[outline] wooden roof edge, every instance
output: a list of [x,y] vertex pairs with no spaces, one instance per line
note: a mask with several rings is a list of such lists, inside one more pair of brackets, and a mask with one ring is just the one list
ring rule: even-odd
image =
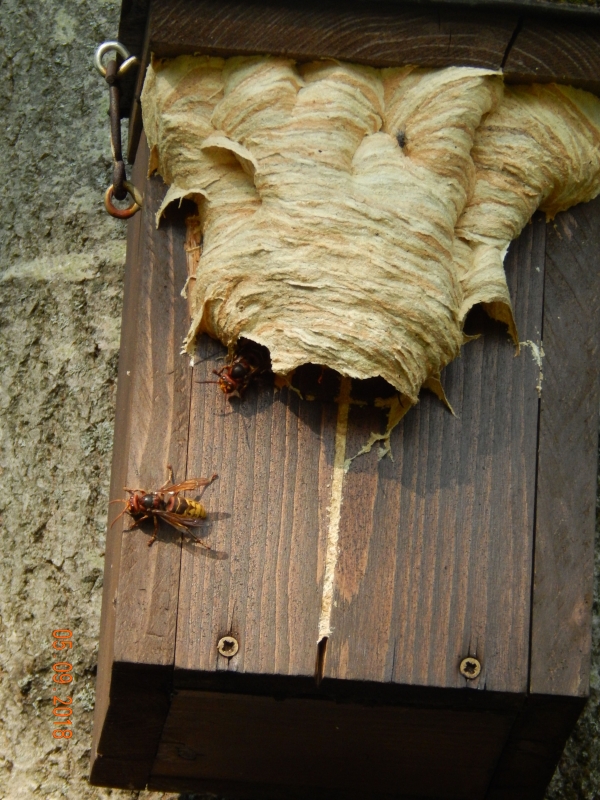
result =
[[[436,12],[447,21],[456,12],[457,18],[468,19],[471,12],[485,30],[497,23],[505,38],[508,27],[514,30],[502,47],[502,53],[489,60],[465,59],[458,50],[456,63],[504,69],[508,82],[520,82],[557,80],[600,94],[598,66],[600,57],[600,6],[585,6],[542,0],[377,0],[373,2],[326,0],[317,6],[315,0],[299,5],[288,0],[271,2],[274,12],[279,6],[285,17],[289,16],[284,10],[293,8],[292,16],[306,14],[310,17],[324,7],[364,15],[367,4],[373,11],[377,5],[388,15],[395,6],[406,15],[412,10],[416,25],[421,15],[427,32],[427,18]],[[118,38],[131,53],[141,58],[141,69],[127,73],[122,83],[121,116],[130,118],[128,160],[133,163],[142,126],[139,98],[151,49],[164,56],[203,51],[217,55],[238,52],[257,52],[256,46],[264,37],[256,30],[243,48],[247,28],[238,20],[239,34],[224,36],[222,30],[216,42],[210,32],[195,36],[188,25],[194,12],[194,0],[123,0]],[[544,36],[532,46],[530,40],[522,53],[523,27],[529,26],[547,28],[551,41]],[[550,65],[539,63],[539,48],[545,43],[546,49],[557,50]],[[230,0],[232,7],[237,5],[243,17],[249,17],[243,8],[254,4],[245,0]],[[268,35],[264,52],[278,52],[278,42]],[[391,64],[367,58],[364,48],[358,48],[367,63],[385,67]],[[360,61],[353,50],[329,55]],[[427,52],[425,62],[437,66],[439,60],[433,52]],[[286,40],[281,52],[292,53],[293,48]],[[164,42],[156,38],[165,23]],[[563,49],[562,40],[568,53],[564,58],[558,57]],[[251,15],[246,21],[249,29],[254,27]],[[305,48],[298,51],[298,59],[306,55]],[[227,1],[220,8],[224,12],[229,5]],[[209,23],[204,9],[204,27]],[[318,57],[319,46],[310,57]],[[496,51],[499,45],[496,41],[491,48]],[[152,26],[149,11],[152,2]],[[217,47],[205,46],[209,42]]]
[[600,18],[600,4],[593,5],[567,0],[371,0],[371,1],[393,5],[419,5],[427,7],[435,6],[468,7],[486,10],[503,11],[501,10],[516,11],[529,14],[539,14],[545,16],[551,15],[576,19],[594,17]]
[[[379,4],[419,6],[435,9],[437,7],[474,8],[493,11],[510,11],[545,16],[554,16],[575,21],[595,19],[600,20],[600,4],[593,5],[565,0],[370,0]],[[142,52],[145,32],[151,0],[122,0],[118,35],[119,39],[129,50],[132,54],[140,56]],[[356,4],[351,1],[345,4],[338,1],[339,6]],[[162,0],[154,0],[155,4]]]

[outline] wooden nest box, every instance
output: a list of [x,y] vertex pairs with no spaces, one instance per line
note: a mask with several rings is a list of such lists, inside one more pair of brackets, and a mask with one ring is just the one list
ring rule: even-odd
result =
[[[516,359],[503,326],[472,320],[486,332],[446,368],[443,378],[455,417],[432,395],[426,394],[392,433],[392,456],[378,460],[377,448],[356,460],[344,478],[329,636],[318,642],[336,442],[336,405],[330,397],[307,401],[293,390],[258,381],[235,403],[206,381],[223,363],[224,347],[205,336],[193,364],[179,352],[190,322],[187,304],[180,294],[192,260],[193,238],[189,207],[170,208],[158,230],[154,219],[166,189],[159,177],[146,178],[148,152],[141,128],[139,95],[149,54],[284,54],[303,61],[327,57],[371,65],[476,66],[503,70],[507,82],[559,81],[600,94],[600,11],[545,3],[429,4],[184,0],[131,0],[123,5],[119,39],[144,62],[125,94],[134,182],[144,193],[144,207],[129,224],[111,499],[123,499],[123,486],[157,489],[172,464],[176,480],[219,473],[206,495],[208,551],[163,524],[152,548],[146,527],[131,529],[127,515],[108,531],[91,782],[103,786],[203,792],[241,798],[395,798],[399,800],[531,800],[541,797],[588,694],[598,422],[600,287],[600,198],[558,215],[552,225],[536,215],[510,250],[505,265],[523,353]],[[351,457],[384,422],[384,410],[368,403],[350,406],[346,452]],[[540,391],[540,342],[543,346],[543,380]]]

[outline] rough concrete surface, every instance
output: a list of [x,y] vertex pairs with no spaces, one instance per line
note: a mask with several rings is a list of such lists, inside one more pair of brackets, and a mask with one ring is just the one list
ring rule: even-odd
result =
[[[0,99],[2,118],[0,154],[2,174],[0,233],[0,469],[2,490],[0,505],[0,798],[78,798],[177,798],[173,795],[90,788],[87,778],[99,622],[125,246],[123,224],[106,217],[101,198],[110,176],[106,89],[90,64],[95,44],[117,34],[118,0],[2,0],[0,7],[1,44]],[[548,800],[600,799],[600,734],[599,712],[600,617],[596,598],[592,699],[569,745],[547,795]],[[74,631],[74,649],[68,653],[75,670],[75,681],[67,687],[75,709],[72,741],[52,739],[51,699],[58,685],[52,683],[52,629],[66,626]]]

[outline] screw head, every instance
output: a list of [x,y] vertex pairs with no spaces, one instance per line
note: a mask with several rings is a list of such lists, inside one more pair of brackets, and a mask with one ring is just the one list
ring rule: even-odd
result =
[[217,646],[218,652],[223,656],[227,658],[231,658],[238,652],[239,648],[238,641],[234,637],[227,635],[219,639]]
[[481,664],[477,658],[469,656],[465,658],[460,662],[459,669],[460,673],[468,680],[472,680],[478,677],[481,671]]

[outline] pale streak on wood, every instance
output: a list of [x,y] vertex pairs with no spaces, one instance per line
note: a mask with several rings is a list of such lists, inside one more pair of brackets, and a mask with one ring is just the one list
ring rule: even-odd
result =
[[192,297],[198,268],[202,251],[202,230],[199,215],[189,216],[186,220],[186,233],[185,248],[187,267],[187,280],[181,292],[182,297],[188,300],[188,305],[190,316],[193,315]]
[[330,501],[324,578],[318,636],[318,642],[330,636],[331,630],[330,626],[334,588],[334,579],[338,556],[338,546],[344,478],[346,471],[345,466],[346,444],[348,428],[348,420],[350,404],[351,378],[343,377],[340,384],[340,393],[338,399],[338,410],[336,428],[335,449]]

